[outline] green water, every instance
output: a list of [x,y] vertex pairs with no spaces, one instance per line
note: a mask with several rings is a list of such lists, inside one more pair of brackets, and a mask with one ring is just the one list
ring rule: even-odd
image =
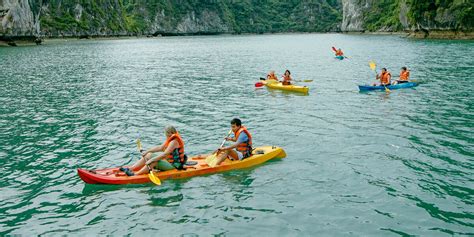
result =
[[[474,112],[473,107],[474,41],[411,40],[392,36],[368,36],[325,34],[299,35],[227,36],[56,42],[36,47],[0,48],[0,234],[43,235],[125,235],[204,236],[215,235],[238,236],[429,236],[474,235]],[[269,162],[254,168],[181,180],[166,180],[162,186],[146,185],[117,186],[85,184],[76,174],[76,168],[101,168],[122,165],[138,157],[134,142],[139,132],[145,148],[159,144],[164,140],[163,127],[173,123],[185,138],[187,154],[205,153],[216,148],[228,130],[230,119],[240,116],[253,135],[255,145],[279,145],[289,154],[286,159]],[[397,74],[400,66],[409,66],[413,78],[421,83],[418,87],[393,91],[389,95],[384,92],[359,93],[357,85],[372,82],[373,74],[368,65],[369,59]],[[288,68],[296,80],[312,79],[309,96],[255,88],[254,83],[272,68],[280,75]],[[349,59],[341,61],[334,59],[331,49],[333,45],[344,49]]]

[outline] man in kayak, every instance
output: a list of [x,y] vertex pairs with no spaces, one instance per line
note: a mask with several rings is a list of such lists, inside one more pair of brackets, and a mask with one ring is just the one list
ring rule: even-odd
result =
[[340,48],[335,51],[335,55],[336,57],[339,56],[343,57],[344,55],[344,54],[341,48]]
[[[184,142],[174,126],[166,126],[165,129],[166,140],[163,144],[159,146],[153,147],[146,151],[142,154],[142,158],[129,168],[120,168],[120,170],[124,172],[129,176],[137,175],[146,174],[150,172],[148,168],[147,164],[151,167],[155,167],[159,170],[163,171],[175,169],[182,169],[184,164],[186,163],[186,156],[184,152]],[[152,154],[157,152],[163,152],[163,153],[153,158],[152,159]]]
[[267,75],[266,80],[278,80],[277,76],[275,75],[275,71],[271,70],[273,71],[270,71]]
[[290,82],[292,81],[291,74],[289,70],[286,70],[283,76],[282,77],[282,85],[289,85],[293,84]]
[[226,140],[236,142],[232,145],[227,147],[222,147],[216,150],[217,156],[217,165],[221,164],[228,156],[232,160],[242,160],[251,156],[252,148],[252,137],[248,130],[242,124],[241,120],[235,117],[231,122],[231,129],[234,134],[234,137],[227,137]]
[[407,67],[402,67],[400,73],[399,80],[397,80],[393,83],[394,85],[397,84],[405,83],[409,82],[409,79],[410,73],[407,69]]
[[[376,79],[379,80],[380,80],[380,86],[387,86],[391,85],[391,76],[390,72],[388,72],[386,68],[382,68],[382,70],[380,74],[376,75]],[[375,86],[376,84],[374,83],[373,85]]]

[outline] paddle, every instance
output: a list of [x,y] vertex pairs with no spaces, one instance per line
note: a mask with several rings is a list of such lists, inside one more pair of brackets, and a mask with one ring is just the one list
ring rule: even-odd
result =
[[261,82],[262,81],[265,81],[267,79],[260,77],[260,79],[261,81],[259,82],[257,82],[255,83],[255,87],[259,88],[264,86],[264,84],[265,83]]
[[[376,65],[375,62],[371,61],[369,62],[369,66],[376,74],[377,77]],[[386,92],[388,93],[391,92],[386,86],[381,83],[384,87]]]
[[[214,152],[213,154],[207,157],[205,161],[206,161],[206,162],[209,166],[214,167],[216,166],[217,158],[217,152]],[[222,143],[219,148],[222,148],[226,141],[227,137],[231,134],[232,130],[229,130],[228,134],[227,135],[224,139]]]
[[[151,181],[155,184],[157,185],[161,185],[161,180],[156,176],[154,174],[152,170],[149,165],[145,163],[148,169],[149,169],[149,173],[148,176]],[[140,153],[143,151],[141,143],[140,138],[137,138],[136,145],[137,143],[137,148]],[[145,161],[146,163],[146,158]]]

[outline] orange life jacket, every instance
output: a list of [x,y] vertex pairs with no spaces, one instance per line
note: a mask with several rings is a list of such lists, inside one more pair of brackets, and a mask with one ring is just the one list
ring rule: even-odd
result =
[[380,80],[382,84],[386,85],[390,84],[390,81],[391,75],[387,70],[385,73],[381,73]]
[[409,77],[409,71],[407,70],[405,71],[401,71],[400,74],[400,81],[408,81]]
[[176,133],[171,136],[165,141],[164,146],[164,150],[166,150],[169,145],[171,141],[176,140],[178,143],[178,148],[172,151],[172,153],[167,156],[167,160],[170,164],[179,163],[181,167],[186,163],[185,155],[184,150],[184,142],[179,133]]
[[337,56],[343,56],[343,54],[344,54],[342,50],[337,50],[335,54]]
[[291,76],[289,76],[283,75],[283,78],[282,85],[291,85]]
[[238,131],[234,133],[234,138],[237,140],[241,132],[245,132],[248,137],[248,138],[247,142],[240,143],[237,147],[236,149],[243,154],[244,158],[251,156],[252,148],[252,137],[248,130],[247,131],[246,127],[242,126]]
[[272,75],[268,74],[267,76],[267,80],[278,80],[277,76],[274,74]]

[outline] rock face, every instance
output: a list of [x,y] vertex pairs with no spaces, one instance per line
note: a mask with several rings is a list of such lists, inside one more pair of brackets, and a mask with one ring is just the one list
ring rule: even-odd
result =
[[334,31],[339,29],[338,25],[342,17],[341,4],[340,0],[315,0],[287,1],[281,0],[263,1],[256,5],[254,0],[216,0],[206,1],[184,0],[177,1],[173,0],[148,1],[124,0],[79,1],[65,0],[0,0],[0,20],[3,24],[0,28],[0,37],[36,36],[57,37],[117,36],[136,35],[155,35],[236,33],[247,33],[306,31],[310,32],[321,31]]
[[436,35],[445,30],[450,35],[454,32],[461,32],[468,33],[473,31],[474,21],[474,8],[472,4],[472,0],[449,0],[445,1],[423,0],[387,0],[383,1],[373,0],[342,0],[343,10],[343,20],[341,27],[341,31],[384,31],[388,32],[395,31],[400,31],[423,32],[428,35],[432,32],[437,32]]
[[367,1],[363,2],[359,0],[344,0],[346,1],[342,1],[343,9],[343,18],[341,26],[341,30],[343,31],[347,31],[358,32],[364,31],[363,25],[364,21],[363,11],[365,6],[369,5]]
[[39,25],[35,21],[34,15],[29,4],[29,0],[0,0],[0,31],[7,35],[24,36],[28,36],[33,35],[39,33]]

